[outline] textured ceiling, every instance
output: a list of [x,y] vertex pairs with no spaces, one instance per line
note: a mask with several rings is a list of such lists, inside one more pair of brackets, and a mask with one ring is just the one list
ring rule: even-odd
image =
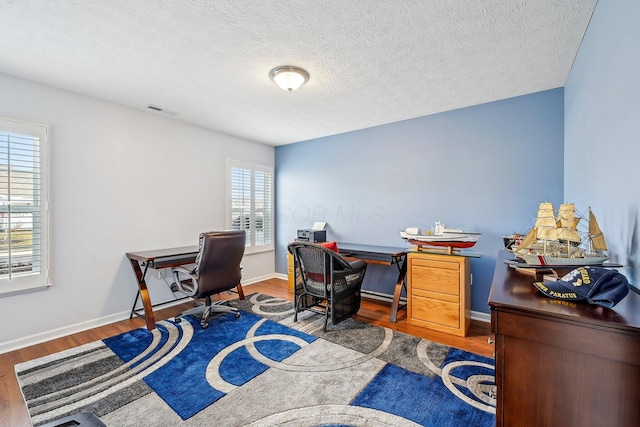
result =
[[[274,146],[356,130],[563,86],[597,0],[253,0],[0,0],[0,72],[9,74],[147,111],[149,103],[166,109],[157,114]],[[293,94],[282,91],[269,80],[269,71],[277,65],[295,65],[305,68],[311,76],[309,82]]]

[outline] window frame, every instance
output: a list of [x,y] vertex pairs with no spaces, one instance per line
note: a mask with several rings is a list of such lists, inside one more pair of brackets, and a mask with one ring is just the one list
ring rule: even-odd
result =
[[[23,293],[46,288],[52,285],[51,265],[50,261],[51,251],[50,202],[50,167],[49,163],[50,155],[50,126],[42,124],[29,122],[0,116],[0,132],[4,134],[23,135],[38,139],[39,182],[37,190],[37,195],[39,202],[39,221],[37,225],[39,229],[39,267],[38,272],[34,273],[21,274],[0,276],[0,297]],[[11,184],[9,180],[6,185],[10,192]]]
[[[227,184],[226,189],[227,193],[226,210],[226,227],[229,229],[246,229],[247,233],[247,243],[245,249],[245,253],[255,253],[269,251],[273,251],[275,247],[274,242],[275,238],[274,231],[274,168],[270,166],[235,160],[227,158],[226,169]],[[250,206],[248,212],[240,214],[248,216],[248,227],[241,228],[234,224],[233,199],[234,186],[233,169],[239,169],[249,174],[250,178]],[[267,198],[269,203],[268,209],[270,214],[267,222],[265,222],[265,215],[263,212],[262,219],[263,228],[270,230],[270,241],[263,244],[256,244],[257,230],[257,205],[259,204],[256,195],[256,175],[262,173],[267,174],[270,180],[269,193],[262,198],[263,203]]]

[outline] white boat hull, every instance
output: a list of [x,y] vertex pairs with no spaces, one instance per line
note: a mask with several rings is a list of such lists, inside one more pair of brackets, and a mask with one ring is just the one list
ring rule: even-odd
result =
[[573,266],[596,265],[600,265],[609,258],[606,256],[595,256],[597,255],[578,257],[557,257],[539,254],[516,254],[516,256],[524,261],[527,265],[536,266]]

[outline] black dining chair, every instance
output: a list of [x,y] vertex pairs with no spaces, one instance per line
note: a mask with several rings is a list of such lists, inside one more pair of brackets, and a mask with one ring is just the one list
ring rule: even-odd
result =
[[288,245],[288,250],[294,257],[295,292],[294,297],[295,313],[293,321],[297,321],[298,313],[304,310],[311,310],[324,315],[324,331],[327,331],[327,325],[330,317],[333,326],[356,314],[360,308],[361,298],[361,289],[367,266],[364,260],[348,261],[337,252],[321,245],[305,242],[293,242]]

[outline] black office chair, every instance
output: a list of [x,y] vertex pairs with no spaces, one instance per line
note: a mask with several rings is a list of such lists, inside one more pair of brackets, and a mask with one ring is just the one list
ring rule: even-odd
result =
[[200,303],[193,309],[184,312],[177,315],[175,319],[178,323],[181,317],[202,312],[200,322],[203,328],[208,328],[208,320],[212,312],[230,312],[235,313],[236,317],[240,316],[238,309],[233,307],[221,305],[228,301],[222,300],[212,303],[211,296],[226,291],[230,292],[236,287],[240,299],[245,299],[241,284],[241,261],[243,257],[246,243],[246,234],[244,230],[232,230],[201,233],[199,239],[199,251],[194,265],[174,267],[172,271],[174,282],[171,286],[172,291],[183,293],[195,299],[205,298],[204,304]]
[[335,251],[314,243],[300,242],[294,242],[288,245],[288,250],[294,257],[295,266],[294,273],[296,277],[294,298],[295,310],[294,321],[297,321],[298,311],[309,310],[324,314],[324,330],[326,332],[329,316],[333,326],[356,314],[360,308],[361,296],[360,292],[367,266],[366,262],[359,260],[349,262]]

